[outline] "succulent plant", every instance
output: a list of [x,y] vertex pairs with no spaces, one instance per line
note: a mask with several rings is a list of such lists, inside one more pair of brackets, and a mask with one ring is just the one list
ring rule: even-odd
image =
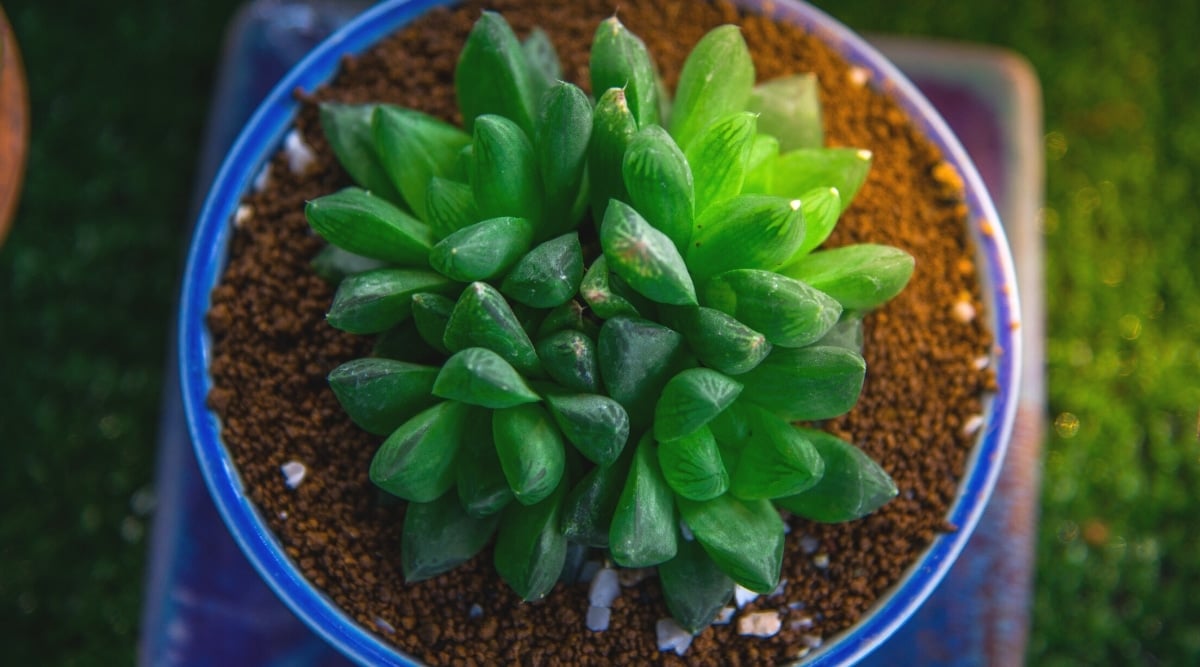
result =
[[370,466],[371,481],[407,502],[401,551],[404,575],[410,582],[438,575],[472,558],[494,538],[494,566],[524,600],[543,598],[588,549],[602,549],[619,567],[658,567],[668,608],[682,626],[696,632],[710,622],[738,584],[763,593],[777,587],[786,532],[780,509],[823,523],[857,519],[877,509],[898,492],[890,477],[857,447],[812,425],[852,409],[863,385],[862,314],[898,294],[912,273],[913,259],[901,250],[873,244],[818,250],[866,178],[870,152],[823,146],[816,83],[807,74],[758,84],[747,47],[736,26],[717,27],[687,57],[672,103],[642,42],[613,17],[598,25],[590,57],[593,99],[576,85],[559,81],[558,59],[546,35],[536,30],[522,43],[499,14],[484,12],[462,49],[455,81],[463,128],[413,110],[384,105],[322,105],[319,118],[337,158],[356,185],[307,203],[310,226],[331,244],[315,261],[338,284],[327,322],[353,334],[378,334],[374,356],[345,363],[329,375],[331,387],[354,423],[385,438]]

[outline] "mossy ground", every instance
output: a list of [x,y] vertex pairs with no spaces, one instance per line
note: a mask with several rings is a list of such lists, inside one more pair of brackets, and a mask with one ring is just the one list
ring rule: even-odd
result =
[[[1200,477],[1197,413],[1200,399],[1200,274],[1194,267],[1200,234],[1193,192],[1200,186],[1200,72],[1192,33],[1200,21],[1200,7],[1185,4],[1116,2],[906,3],[825,3],[826,10],[862,31],[933,36],[1007,46],[1030,58],[1045,90],[1047,197],[1041,221],[1047,253],[1049,418],[1031,664],[1193,664],[1200,660],[1200,601],[1190,592],[1199,577],[1192,498]],[[30,80],[34,128],[25,191],[14,228],[0,252],[0,427],[7,456],[0,474],[0,629],[11,664],[102,665],[130,663],[136,639],[145,555],[146,493],[151,489],[159,397],[197,153],[224,28],[238,3],[233,0],[137,0],[96,6],[23,0],[4,4],[21,45]]]

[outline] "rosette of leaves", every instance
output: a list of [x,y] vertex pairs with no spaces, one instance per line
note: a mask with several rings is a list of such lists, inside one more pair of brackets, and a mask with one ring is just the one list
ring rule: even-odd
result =
[[330,385],[353,421],[384,439],[369,469],[377,486],[407,501],[400,558],[408,581],[430,578],[472,558],[494,539],[494,564],[500,575],[524,600],[540,598],[573,573],[593,549],[622,567],[658,567],[669,610],[683,627],[699,632],[728,601],[736,583],[758,592],[772,592],[780,576],[785,531],[780,509],[823,523],[856,519],[877,509],[898,492],[887,474],[858,448],[813,426],[853,408],[864,380],[861,316],[899,293],[912,273],[913,259],[901,250],[875,244],[819,249],[866,178],[872,155],[862,150],[824,147],[815,79],[808,75],[758,83],[747,48],[736,26],[715,28],[690,53],[670,101],[644,44],[614,17],[599,24],[591,50],[591,96],[562,80],[554,47],[540,30],[521,42],[501,16],[485,11],[462,49],[455,80],[463,128],[410,109],[381,105],[322,105],[320,119],[335,154],[356,186],[308,202],[309,224],[331,244],[313,263],[338,286],[327,322],[350,333],[378,335],[374,356],[345,363],[330,374]]

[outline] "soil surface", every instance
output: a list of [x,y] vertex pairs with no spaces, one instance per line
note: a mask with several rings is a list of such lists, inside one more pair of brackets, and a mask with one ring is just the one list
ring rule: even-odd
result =
[[[404,503],[385,501],[367,478],[368,465],[381,439],[358,430],[344,416],[325,379],[331,368],[370,351],[371,340],[337,332],[323,321],[333,293],[308,267],[322,242],[307,230],[303,202],[349,184],[320,134],[312,104],[307,104],[297,123],[316,160],[298,174],[282,154],[273,160],[265,186],[244,200],[223,281],[214,292],[209,321],[214,341],[212,406],[222,418],[224,436],[249,493],[306,576],[364,625],[422,661],[440,665],[778,664],[804,655],[855,621],[898,580],[939,531],[954,530],[944,522],[978,427],[983,395],[993,382],[985,361],[991,352],[957,176],[898,108],[828,48],[797,29],[694,0],[619,1],[497,0],[486,6],[501,10],[521,35],[538,25],[550,34],[564,60],[564,76],[587,88],[587,56],[596,23],[614,13],[647,43],[672,90],[686,52],[710,27],[738,22],[755,59],[760,80],[797,72],[815,72],[820,78],[827,144],[869,149],[875,154],[871,175],[827,245],[868,242],[899,246],[916,257],[916,271],[905,292],[865,320],[866,384],[855,410],[822,426],[858,444],[894,477],[901,495],[869,518],[845,525],[821,525],[791,518],[780,592],[751,601],[728,625],[714,625],[698,635],[684,657],[657,650],[655,622],[668,615],[653,575],[624,588],[613,605],[610,630],[595,633],[586,629],[587,585],[560,585],[544,601],[523,604],[495,574],[489,550],[451,573],[416,584],[404,584],[398,556]],[[452,74],[458,50],[482,6],[472,1],[459,10],[435,10],[366,55],[345,61],[342,72],[328,88],[302,92],[306,100],[383,101],[407,105],[455,120]],[[759,610],[779,613],[782,630],[768,639],[738,635],[738,618]],[[302,462],[308,473],[294,490],[286,485],[281,465]]]

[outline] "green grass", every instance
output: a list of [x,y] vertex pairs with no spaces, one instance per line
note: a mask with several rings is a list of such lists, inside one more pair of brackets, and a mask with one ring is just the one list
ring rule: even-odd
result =
[[[1027,55],[1039,74],[1045,95],[1047,198],[1043,219],[1047,256],[1049,418],[1037,585],[1029,661],[1039,665],[1200,663],[1200,548],[1192,498],[1200,481],[1197,411],[1200,406],[1200,240],[1195,192],[1200,186],[1200,72],[1193,33],[1200,20],[1195,3],[1098,1],[979,3],[871,2],[827,4],[831,13],[863,31],[937,36],[1007,46]],[[136,639],[148,518],[140,501],[150,488],[161,377],[196,155],[224,26],[237,3],[233,0],[134,1],[90,4],[24,0],[4,3],[20,39],[31,81],[35,126],[26,187],[16,224],[0,254],[0,430],[7,456],[0,472],[0,629],[7,664],[108,665],[131,663]]]

